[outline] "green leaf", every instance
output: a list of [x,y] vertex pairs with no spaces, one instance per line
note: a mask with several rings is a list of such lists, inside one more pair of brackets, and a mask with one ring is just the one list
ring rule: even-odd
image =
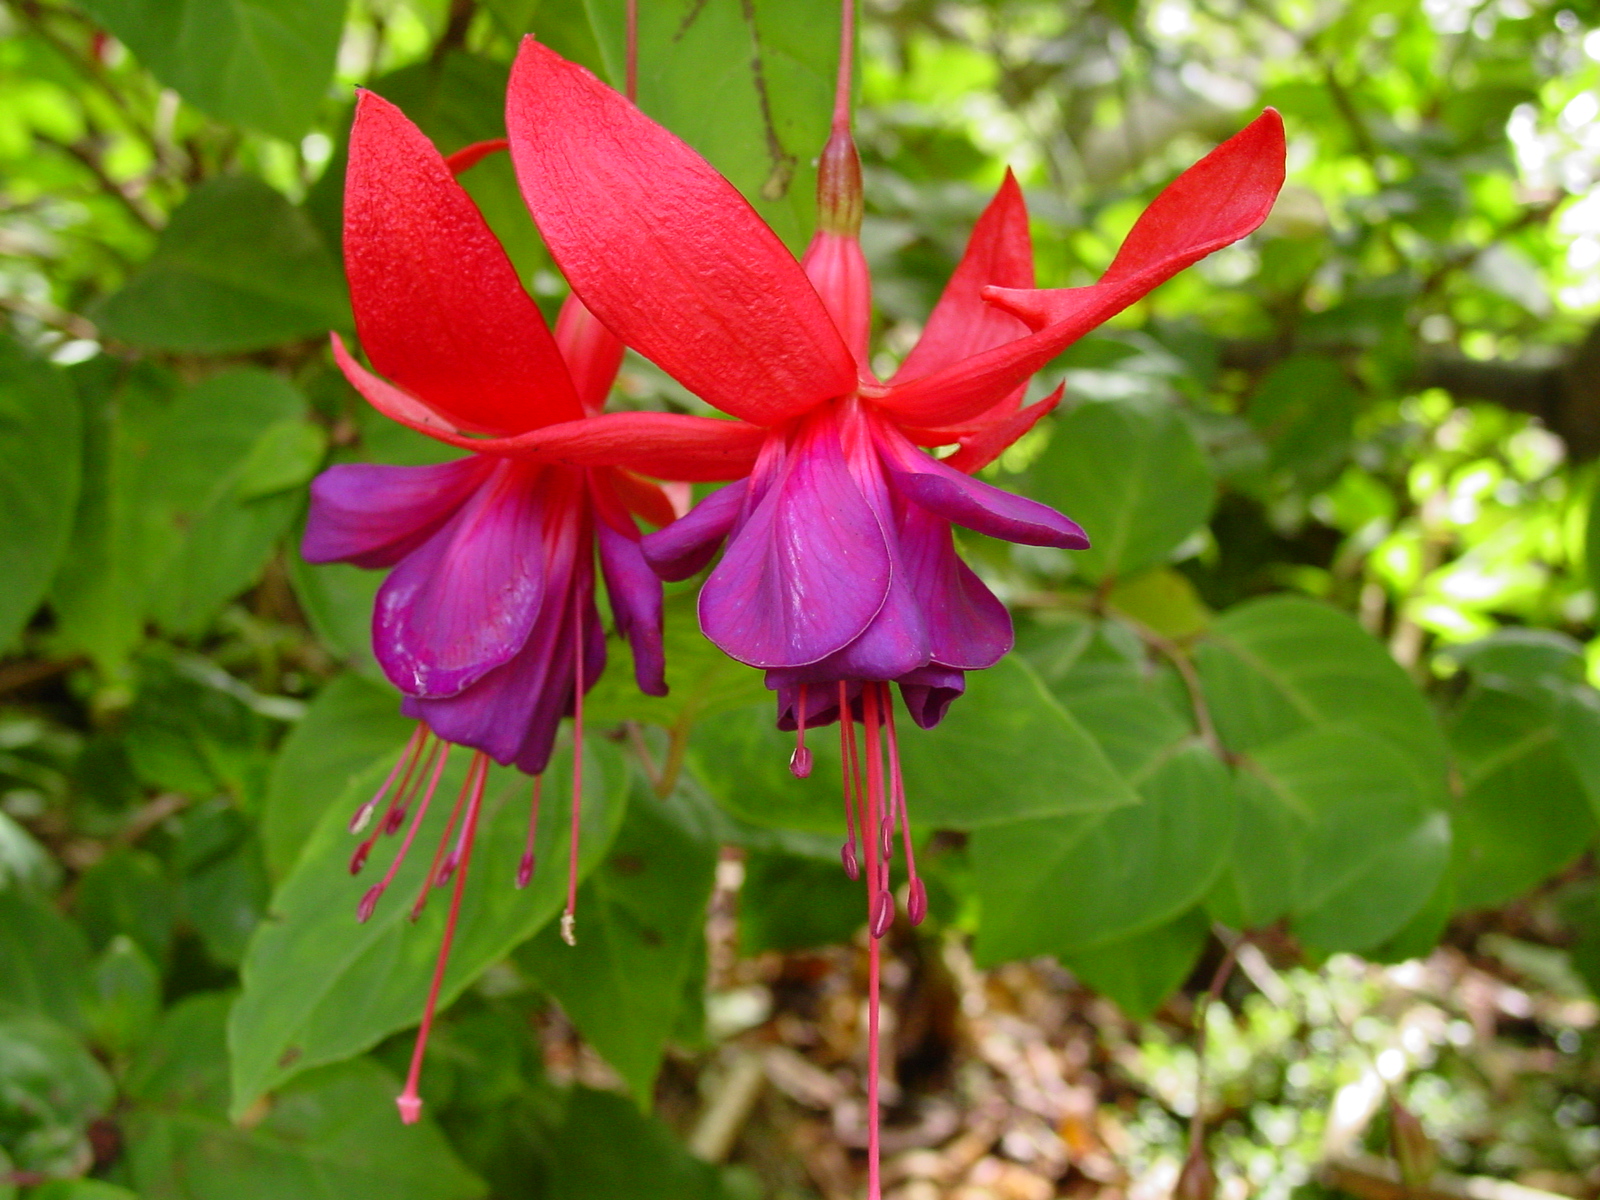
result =
[[45,900],[14,891],[0,891],[0,978],[6,982],[0,992],[0,1014],[16,1012],[36,1014],[77,1027],[82,1025],[81,1005],[90,993],[90,950],[80,930]]
[[1521,694],[1493,687],[1478,687],[1469,695],[1450,721],[1450,740],[1457,759],[1461,785],[1454,812],[1457,903],[1460,908],[1488,907],[1510,901],[1579,856],[1595,840],[1596,824],[1586,792],[1558,736],[1554,703],[1544,694]]
[[226,602],[253,583],[304,501],[298,490],[245,499],[240,491],[250,469],[259,469],[263,445],[278,441],[284,424],[303,424],[305,398],[282,378],[255,370],[238,370],[215,376],[185,393],[154,432],[139,483],[144,557],[150,585],[149,610],[164,627],[179,633],[199,633]]
[[1242,923],[1253,926],[1314,912],[1355,886],[1366,873],[1379,869],[1380,859],[1415,838],[1410,868],[1415,877],[1394,898],[1392,927],[1371,940],[1376,941],[1399,927],[1425,902],[1446,863],[1432,851],[1437,833],[1422,833],[1436,818],[1428,781],[1396,747],[1359,727],[1333,725],[1304,731],[1253,749],[1235,777],[1240,806],[1233,863],[1223,886],[1232,889]]
[[261,434],[240,467],[236,487],[236,498],[246,501],[300,487],[308,483],[320,467],[327,445],[326,431],[319,425],[291,418],[270,427]]
[[356,674],[344,674],[326,685],[282,743],[271,768],[261,822],[261,837],[268,869],[275,880],[284,877],[326,812],[350,790],[351,781],[382,756],[393,762],[393,755],[416,723],[400,715],[398,696],[391,686],[374,684]]
[[1329,358],[1299,355],[1284,360],[1266,375],[1249,401],[1247,416],[1269,445],[1268,468],[1275,474],[1287,475],[1307,490],[1324,486],[1333,480],[1349,455],[1354,419],[1360,396],[1341,368]]
[[51,588],[50,604],[56,617],[55,641],[61,653],[88,653],[107,680],[127,681],[130,653],[144,637],[148,564],[141,527],[146,510],[137,485],[154,442],[153,434],[166,414],[178,382],[168,373],[147,364],[128,364],[103,354],[71,371],[84,405],[85,424],[83,485],[71,537],[71,547]]
[[26,355],[9,337],[0,336],[0,512],[4,512],[5,534],[0,539],[0,652],[11,647],[44,597],[66,550],[78,502],[83,441],[79,403],[61,372]]
[[735,1200],[718,1169],[691,1156],[676,1136],[660,1121],[642,1115],[621,1096],[574,1087],[568,1098],[565,1123],[554,1133],[552,1158],[548,1165],[547,1200],[699,1200]]
[[1274,596],[1241,604],[1221,615],[1195,650],[1205,694],[1222,741],[1233,752],[1248,752],[1296,732],[1349,722],[1386,741],[1410,759],[1413,769],[1442,797],[1446,754],[1443,736],[1427,701],[1383,647],[1347,615],[1327,605],[1300,597]]
[[160,861],[147,852],[131,847],[119,847],[88,869],[79,880],[74,899],[74,911],[95,948],[104,950],[118,935],[130,937],[155,963],[166,962],[177,913],[176,893]]
[[18,1171],[55,1175],[79,1171],[94,1157],[86,1134],[89,1124],[108,1110],[116,1094],[112,1080],[74,1033],[44,1016],[13,1013],[0,1016],[0,1134],[5,1140],[5,1149]]
[[1119,403],[1088,403],[1057,419],[1047,447],[1029,471],[1030,495],[1061,510],[1080,523],[1090,538],[1091,548],[1072,554],[1073,565],[1092,579],[1123,576],[1163,561],[1209,518],[1214,498],[1214,479],[1202,449],[1182,417],[1170,409]]
[[1063,962],[1082,982],[1114,1001],[1133,1020],[1146,1020],[1188,977],[1204,949],[1211,925],[1203,910],[1195,908],[1164,924],[1133,936],[1085,950],[1077,950],[1063,956]]
[[[1411,922],[1424,915],[1446,875],[1451,856],[1452,827],[1447,814],[1436,810],[1402,839],[1385,843],[1367,866],[1318,905],[1296,916],[1292,928],[1305,945],[1322,953],[1369,951],[1402,933]],[[1432,928],[1435,940],[1441,926]]]
[[694,724],[733,710],[763,702],[770,705],[772,695],[764,688],[761,672],[727,656],[700,632],[694,593],[684,591],[665,601],[663,637],[668,695],[659,698],[639,692],[625,650],[620,649],[585,701],[586,714],[598,722],[642,721],[656,723],[686,733]]
[[824,861],[770,852],[752,852],[746,855],[744,881],[739,893],[740,952],[749,957],[770,950],[785,951],[846,944],[867,918],[864,888],[846,877],[836,854]]
[[284,553],[290,580],[296,598],[319,641],[337,659],[375,683],[385,683],[385,678],[371,650],[372,615],[376,596],[386,573],[342,563],[306,564],[301,557],[297,546]]
[[342,275],[335,260],[308,216],[255,176],[219,176],[199,185],[173,214],[150,260],[91,314],[107,336],[150,349],[218,354],[260,349],[295,340],[322,336],[331,328],[348,329],[352,323]]
[[676,1022],[696,942],[703,936],[704,915],[716,867],[716,846],[690,837],[664,814],[652,797],[636,796],[607,856],[578,892],[577,945],[568,947],[549,924],[519,952],[518,961],[546,986],[584,1037],[623,1078],[642,1109],[648,1110],[666,1041]]
[[[793,251],[800,252],[815,225],[815,162],[826,142],[838,51],[838,31],[834,19],[823,20],[808,0],[707,0],[693,5],[642,5],[639,14],[639,98],[641,109],[689,143],[738,188]],[[621,87],[623,81],[625,16],[622,0],[585,0],[612,84]]]
[[179,880],[178,892],[182,911],[214,961],[230,967],[239,965],[250,937],[264,912],[270,886],[253,824],[224,801],[215,801],[186,814],[176,851]]
[[[29,1192],[29,1200],[140,1200],[136,1194],[124,1188],[103,1181],[91,1179],[67,1179],[50,1181]],[[4,1196],[4,1192],[0,1190],[0,1196]]]
[[296,139],[309,128],[330,85],[344,17],[344,0],[84,0],[83,7],[123,41],[152,73],[194,105],[219,118],[247,125],[281,138]]
[[87,1024],[96,1042],[118,1053],[125,1053],[142,1041],[155,1025],[161,1011],[161,977],[156,967],[138,945],[128,937],[120,935],[113,939],[93,967],[92,994],[88,1004]]
[[265,766],[266,723],[235,695],[196,679],[193,660],[170,661],[151,656],[139,663],[139,692],[125,719],[124,742],[135,773],[146,783],[201,798],[223,791],[241,800],[254,796],[259,771]]
[[[412,849],[368,923],[357,923],[355,907],[375,874],[384,870],[398,838],[379,840],[365,880],[351,880],[348,865],[357,840],[347,832],[351,811],[378,788],[393,760],[382,760],[356,779],[326,814],[274,897],[241,967],[243,991],[229,1021],[235,1116],[243,1112],[262,1094],[310,1067],[351,1057],[419,1019],[441,939],[449,896],[435,895],[416,924],[406,920],[465,774],[466,754],[456,753]],[[512,883],[525,844],[530,786],[527,777],[509,769],[491,768],[455,942],[440,998],[446,1005],[486,968],[542,927],[565,901],[570,777],[567,759],[559,750],[544,780],[545,803],[536,848],[541,865],[528,888],[519,892]],[[626,809],[628,771],[614,746],[593,738],[585,745],[582,871],[587,872],[605,855]]]
[[399,1083],[373,1061],[359,1060],[326,1067],[294,1081],[242,1126],[229,1122],[225,1112],[227,1058],[224,1027],[230,997],[212,992],[187,999],[172,1009],[129,1081],[137,1104],[127,1118],[129,1171],[141,1195],[179,1200],[282,1200],[286,1197],[338,1196],[345,1200],[467,1200],[484,1195],[483,1185],[462,1166],[430,1118],[410,1127],[400,1124],[393,1104]]
[[971,849],[983,919],[978,938],[978,956],[987,963],[1042,953],[1061,954],[1124,938],[1166,922],[1202,898],[1228,859],[1232,841],[1235,803],[1227,770],[1214,754],[1196,741],[1188,724],[1161,699],[1151,683],[1079,694],[1069,706],[1143,802],[1101,814],[1014,823],[980,830],[972,837]]
[[[970,829],[1033,817],[1091,812],[1137,803],[1137,795],[1111,766],[1095,742],[1018,658],[1009,658],[986,671],[968,673],[966,694],[953,704],[946,719],[936,729],[923,732],[899,714],[899,746],[911,819],[920,828]],[[795,736],[776,731],[771,702],[696,725],[687,752],[692,770],[720,805],[750,823],[842,835],[844,824],[837,727],[820,728],[807,735],[816,760],[809,779],[795,780],[787,768]]]

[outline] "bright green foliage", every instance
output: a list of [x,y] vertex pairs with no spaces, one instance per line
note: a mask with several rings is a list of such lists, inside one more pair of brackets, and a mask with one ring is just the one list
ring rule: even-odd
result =
[[[1228,1189],[1283,1195],[1310,1171],[1336,1093],[1377,1061],[1360,964],[1427,956],[1437,945],[1544,966],[1565,1007],[1534,1022],[1567,1033],[1578,974],[1600,987],[1600,915],[1591,862],[1600,810],[1596,364],[1574,353],[1600,313],[1593,129],[1600,110],[1600,12],[1590,3],[1284,5],[974,1],[865,6],[856,82],[880,378],[903,358],[1008,165],[1027,194],[1041,286],[1092,283],[1158,187],[1270,102],[1290,129],[1290,186],[1262,231],[1183,274],[1041,371],[1032,399],[1066,384],[1062,404],[984,477],[1062,508],[1094,541],[1080,554],[1009,547],[958,531],[962,551],[1014,611],[1019,651],[979,673],[934,732],[898,722],[908,806],[932,915],[888,939],[895,1028],[917,1038],[938,959],[969,947],[982,969],[1046,955],[1145,1025],[1104,1054],[1150,1098],[1118,1116],[1136,1174],[1177,1143],[1196,1066],[1181,1016],[1236,938],[1284,972],[1287,1008],[1229,986],[1208,1023],[1214,1150]],[[368,647],[378,573],[299,559],[307,482],[329,462],[437,463],[456,453],[375,415],[332,368],[326,334],[353,328],[339,255],[343,179],[354,86],[391,98],[447,153],[503,134],[504,79],[525,32],[620,84],[623,0],[6,0],[0,11],[0,801],[0,1190],[39,1199],[580,1200],[794,1200],[810,1192],[695,1160],[678,1137],[699,1118],[691,1075],[723,1058],[730,947],[707,937],[707,902],[721,878],[711,923],[743,953],[851,963],[867,901],[837,866],[844,825],[837,728],[808,730],[814,773],[796,781],[762,680],[699,636],[691,584],[666,598],[667,697],[639,696],[620,639],[588,701],[577,947],[560,942],[572,761],[565,742],[546,777],[533,883],[515,890],[532,784],[493,769],[425,1078],[423,1124],[403,1129],[391,1104],[436,961],[448,891],[406,920],[465,769],[456,755],[405,865],[365,925],[355,911],[396,845],[384,839],[354,880],[349,815],[384,778],[411,729]],[[813,0],[684,0],[641,6],[640,105],[711,158],[796,252],[810,237],[816,157],[828,132],[838,28]],[[567,292],[520,200],[508,156],[492,154],[461,177],[548,317]],[[1531,1163],[1515,1121],[1489,1151],[1444,1144],[1458,1169],[1510,1175],[1594,1169],[1561,1103],[1540,1103],[1569,1142]],[[627,1096],[544,1077],[550,1030],[577,1031]],[[1497,1113],[1463,1052],[1438,1044],[1441,1065],[1406,1092],[1427,1123],[1445,1120],[1424,1082]],[[613,405],[703,414],[705,408],[645,362],[627,360]],[[942,1106],[894,1055],[895,1121]],[[775,1013],[737,1053],[814,1018],[774,986]],[[1506,912],[1552,948],[1478,936]],[[823,1070],[846,1078],[859,1050],[829,1045]],[[1315,1043],[1345,1025],[1350,1057]],[[1560,1045],[1573,1080],[1590,1059]]]
[[68,383],[7,338],[0,340],[0,511],[5,512],[6,532],[0,543],[0,646],[10,646],[44,595],[65,551],[79,492],[82,450],[79,411]]

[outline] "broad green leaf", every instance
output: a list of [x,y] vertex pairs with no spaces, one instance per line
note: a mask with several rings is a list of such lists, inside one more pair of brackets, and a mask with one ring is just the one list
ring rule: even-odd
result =
[[[380,838],[362,879],[352,879],[348,868],[357,840],[347,831],[352,810],[378,788],[392,763],[382,760],[354,781],[318,824],[294,868],[277,891],[241,965],[243,992],[230,1018],[234,1115],[244,1112],[263,1094],[310,1067],[351,1057],[419,1019],[442,937],[449,894],[436,893],[415,925],[407,919],[465,775],[467,754],[457,751],[408,855],[368,923],[356,921],[356,904],[392,858],[399,838]],[[531,787],[528,778],[511,769],[491,768],[441,1004],[447,1004],[484,970],[542,927],[565,901],[571,754],[559,748],[544,781],[545,799],[536,848],[540,866],[527,890],[512,886],[526,837]],[[585,873],[600,861],[615,835],[626,807],[628,771],[613,745],[592,738],[585,749],[581,870]]]
[[254,824],[225,801],[217,800],[186,813],[175,854],[178,873],[178,896],[186,921],[198,934],[212,960],[236,968],[264,911],[270,888]]
[[151,615],[174,632],[198,633],[229,599],[252,584],[304,501],[299,491],[278,491],[251,499],[241,495],[241,485],[253,465],[260,462],[262,444],[278,441],[285,424],[303,424],[305,398],[285,380],[261,371],[239,370],[215,376],[185,393],[152,434],[152,443],[143,462],[138,492]]
[[11,1013],[32,1013],[77,1027],[82,1025],[82,1004],[91,991],[90,950],[80,930],[47,902],[18,891],[0,891],[0,981],[0,1015]]
[[567,1098],[565,1123],[553,1134],[546,1200],[735,1200],[718,1168],[692,1157],[679,1139],[660,1121],[642,1115],[621,1096],[575,1087]]
[[631,659],[625,646],[614,640],[608,646],[611,657],[606,671],[586,698],[586,713],[599,722],[641,721],[657,723],[685,734],[696,724],[732,710],[761,703],[772,704],[771,695],[762,684],[762,672],[731,659],[700,633],[693,592],[683,592],[668,598],[664,606],[663,642],[669,693],[663,697],[652,697],[640,692],[634,680]]
[[1202,449],[1181,417],[1169,409],[1118,403],[1088,403],[1057,419],[1049,444],[1029,471],[1029,494],[1067,513],[1085,529],[1092,547],[1072,554],[1074,566],[1090,578],[1121,577],[1162,561],[1208,520],[1214,497],[1214,480]]
[[579,890],[576,946],[566,945],[549,924],[518,953],[518,961],[547,987],[587,1041],[617,1070],[642,1108],[648,1111],[665,1044],[677,1019],[695,943],[703,936],[704,915],[716,867],[716,846],[690,837],[661,810],[654,798],[636,794],[608,855]]
[[49,893],[59,885],[62,869],[46,848],[16,819],[0,810],[0,891],[13,888],[31,890],[37,893]]
[[172,661],[151,657],[139,662],[139,694],[124,719],[124,743],[134,771],[145,783],[201,798],[223,791],[242,801],[255,797],[266,762],[266,722],[233,694],[196,679],[193,660]]
[[141,1196],[166,1200],[283,1200],[287,1197],[338,1197],[342,1200],[467,1200],[484,1195],[485,1188],[461,1164],[430,1118],[408,1128],[399,1122],[393,1102],[400,1083],[370,1059],[327,1066],[292,1082],[243,1124],[230,1123],[225,1112],[227,1059],[225,1027],[229,996],[211,992],[189,998],[172,1009],[130,1079],[135,1105],[127,1118],[129,1169]]
[[1211,925],[1203,910],[1197,908],[1151,930],[1090,949],[1074,951],[1062,957],[1065,965],[1085,984],[1113,1000],[1132,1020],[1146,1020],[1189,975],[1204,949]]
[[146,511],[138,483],[178,383],[171,375],[148,364],[129,364],[103,354],[71,370],[84,406],[85,423],[83,487],[71,537],[71,546],[51,589],[50,603],[57,620],[55,640],[62,653],[87,653],[107,679],[127,682],[130,654],[144,636],[146,609],[144,601],[149,569],[141,527]]
[[1292,927],[1298,939],[1320,953],[1369,951],[1401,933],[1414,919],[1425,913],[1451,862],[1451,823],[1445,812],[1435,811],[1404,838],[1385,844],[1366,867],[1317,906],[1296,916]]
[[250,126],[283,139],[298,139],[310,126],[332,81],[344,15],[344,0],[84,0],[83,7],[123,41],[156,77],[212,116]]
[[867,904],[864,886],[851,882],[844,873],[836,852],[825,861],[769,852],[753,852],[746,855],[744,880],[739,895],[740,952],[749,957],[770,950],[785,951],[846,944],[867,919]]
[[1075,704],[1074,710],[1142,799],[1142,803],[1101,814],[1012,823],[978,830],[970,843],[983,917],[976,944],[979,960],[991,963],[1042,953],[1064,954],[1125,938],[1163,924],[1197,904],[1230,857],[1236,805],[1228,772],[1217,757],[1193,739],[1186,724],[1145,690],[1106,694]]
[[1596,826],[1588,796],[1559,739],[1554,706],[1547,697],[1525,695],[1490,687],[1475,688],[1451,719],[1450,737],[1460,776],[1460,793],[1454,809],[1457,906],[1475,908],[1501,904],[1522,894],[1580,855],[1595,840]]
[[93,966],[91,994],[87,1006],[87,1025],[96,1043],[118,1053],[125,1053],[139,1043],[154,1026],[161,1012],[161,978],[157,967],[132,939],[119,935],[113,940]]
[[371,650],[372,614],[376,596],[386,573],[342,563],[306,564],[301,557],[296,544],[284,553],[290,580],[296,598],[319,641],[336,658],[375,683],[382,684],[385,678]]
[[4,535],[0,539],[0,652],[10,648],[44,597],[68,546],[78,503],[83,450],[83,435],[79,401],[61,372],[28,356],[8,337],[0,336],[0,513],[4,513]]
[[[1047,692],[1031,668],[1010,657],[990,669],[967,674],[967,692],[952,705],[945,720],[931,732],[918,729],[900,712],[896,727],[911,821],[918,827],[965,829],[1048,815],[1094,812],[1138,802],[1135,794],[1076,720]],[[771,701],[695,726],[687,757],[696,775],[721,805],[749,822],[843,835],[844,826],[838,730],[835,725],[811,731],[806,739],[816,758],[810,778],[795,780],[787,768],[795,736],[776,731]]]
[[1584,649],[1581,643],[1566,635],[1553,630],[1513,627],[1500,630],[1489,637],[1473,643],[1448,648],[1443,654],[1473,672],[1474,678],[1491,682],[1496,679],[1533,683],[1547,681],[1581,682],[1584,676]]
[[1582,787],[1593,814],[1600,820],[1600,693],[1585,685],[1568,685],[1552,684],[1550,690],[1555,694],[1555,727],[1565,759]]
[[292,417],[269,427],[261,433],[240,468],[235,489],[236,499],[247,501],[307,485],[320,465],[327,447],[327,435],[322,426]]
[[269,872],[278,880],[286,874],[329,808],[349,791],[351,780],[385,755],[390,761],[416,723],[399,715],[399,699],[392,687],[372,683],[358,675],[345,673],[326,685],[284,740],[272,764],[261,821],[261,838]]
[[1361,396],[1342,369],[1330,358],[1300,355],[1286,359],[1268,372],[1250,399],[1247,415],[1269,446],[1268,469],[1312,489],[1328,484],[1343,465],[1350,451],[1353,422]]
[[[639,103],[645,112],[689,143],[734,184],[797,254],[815,226],[815,163],[827,138],[839,42],[836,12],[824,16],[808,0],[708,0],[691,5],[642,5],[639,14]],[[619,88],[623,82],[625,11],[622,0],[585,0],[611,83]]]
[[[1430,851],[1433,836],[1419,835],[1436,817],[1428,782],[1400,750],[1361,727],[1332,725],[1297,733],[1253,749],[1235,777],[1240,806],[1232,867],[1221,885],[1233,891],[1242,923],[1253,926],[1316,911],[1378,866],[1379,859],[1415,837],[1419,841],[1410,869],[1419,876],[1395,900],[1393,929],[1400,927],[1426,900],[1445,864]],[[1415,900],[1409,911],[1401,904]]]
[[160,860],[138,848],[118,847],[80,876],[74,897],[74,911],[92,945],[102,950],[120,935],[132,939],[155,963],[165,962],[170,948],[177,911],[175,891]]
[[1211,714],[1224,743],[1234,752],[1249,752],[1298,731],[1348,722],[1385,740],[1404,754],[1438,794],[1442,794],[1446,754],[1443,736],[1426,700],[1382,646],[1349,616],[1327,605],[1301,597],[1274,596],[1241,604],[1221,615],[1197,647],[1196,656]]
[[324,336],[330,328],[350,328],[351,320],[343,279],[335,259],[307,215],[258,178],[246,174],[215,177],[195,189],[170,220],[151,259],[120,290],[102,302],[92,315],[107,336],[145,348],[217,354],[260,349],[288,341]]
[[1400,929],[1382,942],[1365,948],[1360,953],[1371,962],[1394,963],[1424,957],[1432,951],[1443,935],[1455,910],[1455,881],[1453,871],[1448,863],[1427,901]]
[[[29,1200],[141,1200],[136,1194],[120,1186],[93,1179],[65,1179],[50,1181],[29,1192]],[[0,1190],[0,1197],[5,1196],[4,1192]]]
[[94,1156],[86,1135],[89,1124],[109,1109],[116,1094],[110,1077],[73,1032],[46,1017],[13,1011],[0,1014],[0,1143],[18,1171],[50,1176],[78,1171]]

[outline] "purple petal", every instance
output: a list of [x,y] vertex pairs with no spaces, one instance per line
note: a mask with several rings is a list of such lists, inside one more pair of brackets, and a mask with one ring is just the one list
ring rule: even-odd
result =
[[787,667],[813,663],[855,641],[885,604],[891,581],[890,553],[881,524],[847,469],[832,415],[814,420],[798,439],[781,476],[759,502],[732,541],[701,592],[699,610],[703,632],[730,656],[757,667]]
[[[765,683],[768,688],[777,692],[778,710],[777,729],[793,733],[797,727],[796,717],[799,704],[799,686],[802,681],[795,676],[806,668],[794,669],[777,669],[766,672]],[[836,721],[839,715],[837,680],[819,684],[806,679],[807,686],[805,700],[806,722],[807,729],[825,726]],[[860,710],[859,697],[862,684],[858,682],[847,683],[847,698],[851,701],[853,711],[858,715]]]
[[748,480],[741,480],[730,484],[709,495],[684,516],[642,539],[641,546],[645,559],[660,578],[671,582],[685,579],[696,573],[708,563],[737,521],[748,489]]
[[443,697],[455,695],[513,657],[528,639],[544,593],[545,560],[549,553],[544,529],[546,509],[564,525],[576,525],[580,493],[567,470],[530,468],[504,461],[453,518],[395,568],[378,593],[373,621],[375,654],[392,682],[410,696]]
[[665,696],[668,690],[664,677],[664,652],[662,642],[662,584],[647,562],[639,542],[615,530],[602,517],[595,520],[601,567],[617,631],[629,641],[634,661],[636,682],[641,691],[654,696]]
[[368,464],[340,464],[323,471],[311,484],[311,504],[301,551],[306,562],[315,563],[345,561],[368,568],[392,566],[423,543],[447,521],[488,474],[493,465],[475,455],[442,464],[414,467]]
[[882,442],[885,462],[896,490],[907,499],[952,522],[985,535],[1017,543],[1073,549],[1086,549],[1090,543],[1080,526],[1047,505],[998,489],[953,469],[907,445],[895,445],[886,438]]
[[993,665],[1011,649],[1014,641],[1012,623],[1006,608],[956,554],[948,522],[916,504],[905,504],[900,527],[900,556],[908,590],[920,598],[928,629],[930,662],[949,668],[980,669]]
[[898,681],[906,708],[914,723],[924,729],[931,729],[942,721],[951,703],[964,692],[965,682],[964,672],[936,666],[929,666],[910,673]]
[[597,681],[605,662],[604,638],[593,602],[593,569],[585,546],[575,562],[571,550],[551,560],[547,598],[521,650],[508,662],[490,672],[457,695],[441,699],[409,698],[402,707],[406,715],[425,720],[435,733],[449,741],[480,749],[502,764],[514,763],[527,774],[541,774],[547,767],[562,717],[571,711],[575,680],[575,621],[580,610],[585,628],[585,692]]

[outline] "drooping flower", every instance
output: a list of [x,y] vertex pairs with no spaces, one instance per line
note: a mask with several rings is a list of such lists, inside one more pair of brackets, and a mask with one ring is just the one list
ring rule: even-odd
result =
[[[519,887],[530,879],[539,787],[563,715],[575,720],[574,807],[580,794],[582,701],[606,665],[605,633],[595,603],[596,551],[617,631],[630,642],[638,685],[649,694],[664,694],[660,584],[642,556],[637,516],[656,526],[671,522],[674,510],[661,490],[634,472],[685,480],[733,479],[750,469],[763,433],[739,422],[666,414],[601,414],[624,346],[577,299],[568,300],[553,336],[477,208],[454,176],[494,146],[472,146],[447,161],[392,103],[363,92],[351,137],[345,206],[344,252],[358,337],[377,374],[361,366],[334,334],[333,354],[348,379],[379,412],[470,454],[435,466],[337,465],[316,479],[302,553],[307,560],[393,568],[377,596],[373,622],[374,653],[419,726],[386,782],[351,822],[360,831],[385,809],[351,860],[359,872],[379,834],[405,832],[391,867],[360,901],[360,919],[367,919],[407,852],[430,805],[452,744],[472,748],[473,757],[412,914],[419,913],[430,889],[455,879],[449,922],[400,1110],[408,1122],[418,1115],[417,1077],[472,848],[490,758],[535,776],[528,847],[518,868]],[[579,822],[575,810],[564,933],[571,941]]]
[[[752,476],[711,495],[685,518],[645,539],[645,554],[664,578],[687,578],[727,547],[702,590],[698,607],[703,631],[732,657],[762,669],[778,697],[780,726],[798,731],[792,769],[809,773],[805,728],[839,719],[849,837],[842,852],[847,872],[867,874],[871,961],[868,1088],[869,1197],[879,1195],[877,1089],[878,942],[893,920],[889,864],[897,828],[908,860],[910,916],[919,921],[927,904],[913,865],[889,684],[898,683],[910,717],[925,728],[937,724],[964,685],[964,672],[993,664],[1012,646],[1008,612],[954,552],[951,524],[1023,544],[1086,547],[1085,532],[1060,512],[971,478],[1055,404],[1060,394],[1023,406],[1029,377],[1064,348],[1197,260],[1253,231],[1269,211],[1284,178],[1283,123],[1272,109],[1182,175],[1144,212],[1099,283],[1082,288],[1035,290],[1024,200],[1010,176],[982,217],[918,344],[890,380],[878,380],[869,361],[870,281],[858,240],[863,198],[848,109],[852,8],[846,0],[834,127],[819,168],[819,230],[799,263],[731,185],[696,153],[586,71],[528,38],[513,69],[507,112],[508,137],[524,198],[575,293],[619,336],[716,408],[767,430]],[[959,446],[942,461],[926,449]]]
[[[714,406],[767,430],[752,476],[712,495],[684,519],[644,540],[646,556],[667,579],[691,576],[728,545],[700,595],[703,631],[732,657],[764,669],[779,697],[780,725],[801,730],[836,719],[843,705],[861,712],[863,686],[896,682],[914,722],[932,727],[963,688],[964,671],[993,665],[1011,646],[1008,612],[954,553],[951,524],[1015,542],[1073,548],[1088,544],[1082,529],[1059,512],[971,477],[1055,405],[1058,394],[1024,408],[1027,379],[1062,349],[1194,261],[1250,232],[1264,219],[1283,180],[1283,124],[1271,109],[1180,177],[1145,211],[1100,282],[1085,288],[1035,290],[1024,198],[1010,176],[982,217],[918,344],[890,380],[878,381],[869,363],[870,282],[858,239],[863,199],[843,88],[819,174],[819,230],[798,264],[739,194],[697,154],[583,69],[529,39],[516,60],[508,100],[508,132],[522,190],[552,252],[579,296],[617,334]],[[960,449],[942,461],[923,449],[952,444]]]

